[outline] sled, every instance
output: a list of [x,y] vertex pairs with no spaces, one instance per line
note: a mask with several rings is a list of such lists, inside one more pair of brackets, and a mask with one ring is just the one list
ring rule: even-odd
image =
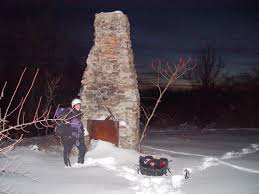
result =
[[167,172],[171,173],[170,169],[168,167],[168,163],[170,162],[167,158],[163,158],[157,159],[153,158],[153,156],[140,156],[139,159],[139,166],[138,173],[139,171],[142,175],[153,176],[161,176],[166,175],[167,177]]

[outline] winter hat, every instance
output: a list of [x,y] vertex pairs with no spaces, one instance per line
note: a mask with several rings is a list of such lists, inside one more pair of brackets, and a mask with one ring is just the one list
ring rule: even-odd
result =
[[76,98],[72,100],[71,105],[73,107],[77,104],[81,104],[81,100],[77,98]]

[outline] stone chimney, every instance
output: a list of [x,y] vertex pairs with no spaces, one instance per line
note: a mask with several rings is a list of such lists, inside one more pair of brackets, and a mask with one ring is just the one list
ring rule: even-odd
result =
[[94,45],[90,51],[87,60],[87,66],[81,82],[82,86],[80,93],[80,97],[82,101],[82,108],[84,112],[83,119],[84,126],[87,126],[87,119],[103,119],[110,115],[109,110],[115,116],[115,120],[119,122],[119,146],[124,148],[137,149],[139,138],[139,131],[140,103],[136,71],[134,65],[133,51],[131,47],[130,32],[130,26],[127,16],[120,11],[114,11],[116,12],[100,13],[95,15],[94,28],[95,26],[95,36]]

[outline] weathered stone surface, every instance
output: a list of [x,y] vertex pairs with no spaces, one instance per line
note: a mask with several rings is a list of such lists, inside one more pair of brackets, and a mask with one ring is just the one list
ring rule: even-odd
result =
[[80,92],[80,96],[82,101],[82,107],[84,111],[83,120],[85,126],[87,126],[87,120],[93,118],[101,112],[107,112],[108,107],[119,122],[120,120],[119,135],[119,146],[124,148],[137,149],[139,138],[139,130],[140,102],[137,81],[137,76],[134,64],[133,52],[131,48],[129,22],[127,16],[121,12],[97,13],[96,15],[94,24],[95,28],[95,39],[94,44],[88,56],[86,69],[83,76],[82,83],[82,87]]

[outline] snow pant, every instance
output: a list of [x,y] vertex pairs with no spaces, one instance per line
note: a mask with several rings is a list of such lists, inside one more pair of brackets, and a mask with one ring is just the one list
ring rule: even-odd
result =
[[62,138],[62,141],[64,149],[63,152],[64,162],[66,166],[71,166],[69,158],[69,156],[71,153],[73,146],[75,145],[78,149],[79,150],[78,163],[84,163],[84,159],[86,151],[86,145],[85,147],[84,136],[80,137],[77,139],[73,137],[69,136],[70,137],[66,137]]

